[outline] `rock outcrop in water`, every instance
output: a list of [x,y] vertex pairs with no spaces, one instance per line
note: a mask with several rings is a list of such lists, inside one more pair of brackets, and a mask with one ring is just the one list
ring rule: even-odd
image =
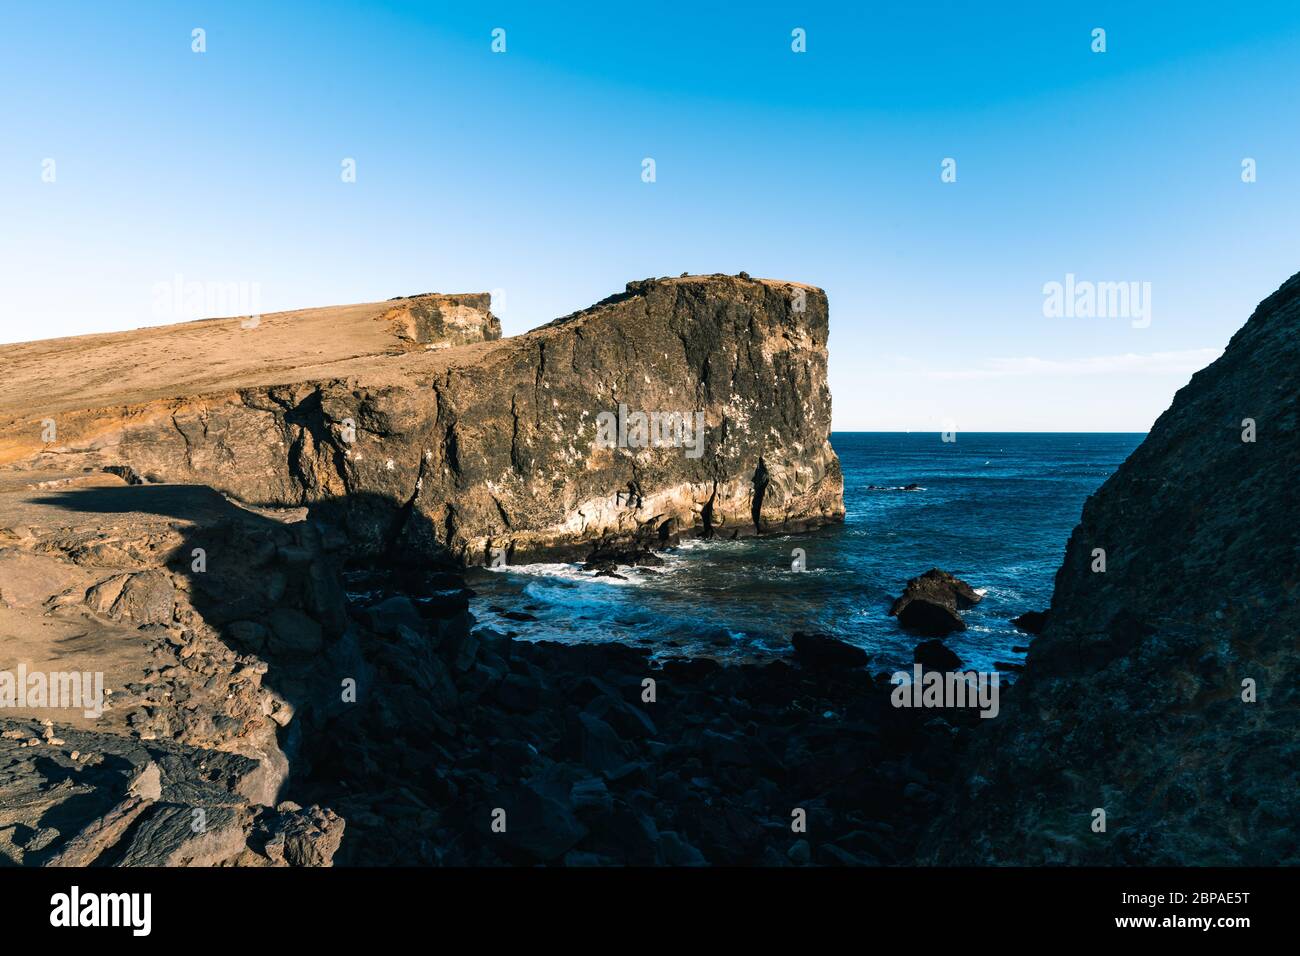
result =
[[688,532],[730,536],[805,529],[843,519],[842,476],[829,442],[830,396],[826,382],[827,304],[822,290],[799,284],[721,275],[630,282],[626,292],[519,337],[501,340],[485,296],[422,296],[379,304],[264,316],[254,328],[234,319],[0,348],[7,372],[0,396],[0,466],[112,469],[134,481],[202,483],[251,506],[311,506],[342,524],[356,553],[448,554],[469,564],[573,553],[618,543],[656,544]]
[[[986,721],[962,771],[962,784],[928,840],[927,858],[941,863],[1190,864],[1297,864],[1300,853],[1300,522],[1295,483],[1300,475],[1300,279],[1298,274],[1261,304],[1218,361],[1191,378],[1136,451],[1087,503],[1066,550],[1044,633],[1031,644],[1026,667],[997,720]],[[1104,833],[1093,828],[1104,810]]]
[[965,630],[967,625],[959,612],[975,606],[983,598],[968,583],[940,569],[934,568],[908,581],[902,594],[891,605],[889,614],[898,618],[900,625],[912,632],[923,635],[941,637],[953,632]]

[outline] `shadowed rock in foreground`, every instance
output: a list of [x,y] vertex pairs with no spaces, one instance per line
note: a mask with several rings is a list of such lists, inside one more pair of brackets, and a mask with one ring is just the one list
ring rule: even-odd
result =
[[[615,644],[533,644],[472,627],[460,573],[406,560],[342,569],[345,535],[301,508],[272,511],[239,507],[204,486],[129,485],[115,475],[0,474],[0,621],[8,669],[103,672],[106,699],[100,715],[75,706],[7,706],[0,714],[0,862],[26,865],[625,864],[871,864],[907,861],[952,768],[951,754],[977,716],[894,709],[888,684],[868,673],[865,653],[821,638],[807,664],[722,667],[708,660],[653,661],[646,650]],[[498,809],[506,814],[506,830],[492,829]],[[797,811],[808,827],[792,831]]]
[[[953,800],[930,837],[927,858],[941,863],[1204,864],[1295,864],[1300,861],[1300,510],[1300,274],[1261,304],[1218,361],[1193,377],[1135,452],[1086,504],[1059,571],[1046,630],[1030,647],[1026,668],[998,718],[981,727]],[[1092,830],[1097,810],[1105,810],[1105,833]]]
[[[630,282],[626,292],[523,335],[501,341],[484,296],[437,296],[262,317],[256,328],[245,329],[234,319],[0,348],[7,375],[0,387],[0,466],[115,469],[133,480],[206,484],[245,503],[274,506],[312,505],[330,510],[348,534],[354,553],[374,555],[399,545],[406,553],[447,554],[469,564],[578,552],[613,542],[659,543],[688,532],[729,536],[805,529],[843,519],[842,476],[829,442],[830,398],[826,380],[828,315],[824,292],[801,284],[714,275]],[[659,431],[645,435],[639,415]],[[619,425],[600,432],[612,414]]]
[[367,687],[358,629],[350,625],[333,555],[339,543],[325,541],[296,514],[281,520],[240,509],[202,486],[129,486],[113,475],[0,474],[0,631],[4,636],[0,675],[0,865],[325,865],[343,839],[344,823],[331,811],[284,802],[281,793],[299,755],[303,731],[342,705],[338,686],[345,675]]

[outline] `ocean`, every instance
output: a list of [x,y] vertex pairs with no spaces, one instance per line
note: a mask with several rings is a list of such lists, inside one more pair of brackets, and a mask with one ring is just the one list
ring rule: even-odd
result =
[[[963,614],[969,628],[945,640],[967,666],[983,669],[1024,658],[1012,649],[1030,640],[1010,624],[1011,617],[1049,606],[1055,572],[1084,502],[1140,443],[1143,434],[958,433],[956,442],[943,442],[938,433],[840,433],[830,436],[844,472],[845,524],[804,534],[729,541],[691,540],[664,554],[664,567],[620,569],[627,581],[596,577],[575,564],[538,564],[472,572],[468,583],[478,593],[470,605],[479,625],[526,640],[617,641],[643,646],[659,657],[708,657],[724,661],[759,661],[789,656],[791,633],[800,630],[829,634],[869,651],[873,668],[910,667],[918,637],[903,632],[886,610],[908,580],[934,566],[952,572],[985,595],[980,604]],[[805,571],[792,570],[796,549],[802,549]]]

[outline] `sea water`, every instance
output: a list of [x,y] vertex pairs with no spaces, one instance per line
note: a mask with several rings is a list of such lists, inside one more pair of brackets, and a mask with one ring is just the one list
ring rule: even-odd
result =
[[[909,667],[918,637],[903,632],[886,610],[908,579],[936,566],[962,577],[985,596],[981,603],[963,614],[969,628],[945,640],[968,667],[990,670],[995,662],[1020,662],[1029,639],[1009,622],[1012,617],[1049,606],[1054,575],[1084,502],[1144,438],[1141,434],[960,433],[949,443],[938,433],[843,433],[831,435],[844,472],[845,524],[803,534],[727,541],[690,540],[664,555],[664,567],[620,569],[626,580],[598,577],[574,564],[539,564],[473,572],[469,584],[478,594],[470,606],[480,625],[527,640],[620,641],[645,647],[659,656],[705,656],[725,661],[773,659],[790,655],[790,635],[797,630],[825,633],[862,647],[873,656],[872,668]],[[537,620],[521,621],[502,616],[501,610],[529,614]],[[804,571],[792,570],[799,553],[802,548]]]

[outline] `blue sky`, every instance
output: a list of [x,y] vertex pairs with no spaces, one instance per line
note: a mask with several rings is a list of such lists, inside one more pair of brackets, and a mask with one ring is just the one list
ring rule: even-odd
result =
[[[561,5],[548,13],[535,4],[48,4],[9,5],[0,34],[0,341],[115,330],[187,317],[158,313],[155,286],[173,281],[256,284],[261,311],[379,299],[425,291],[497,290],[506,334],[518,333],[620,290],[628,279],[689,272],[737,272],[814,282],[831,300],[831,379],[837,429],[1145,430],[1196,368],[1209,362],[1257,304],[1300,266],[1300,3],[749,4]],[[1044,284],[1077,281],[1150,283],[1149,324],[1122,317],[1044,316]],[[791,52],[793,28],[807,30],[807,53]],[[192,28],[206,29],[207,52],[191,52]],[[1242,183],[1242,159],[1256,160],[1257,182]],[[343,159],[356,159],[356,183],[341,182]],[[506,53],[492,53],[492,29],[506,30]],[[956,159],[957,181],[941,182],[943,159]],[[1106,29],[1106,53],[1091,52],[1095,27]],[[656,160],[656,182],[641,181],[643,158]],[[55,181],[42,181],[45,159],[54,159]]]

